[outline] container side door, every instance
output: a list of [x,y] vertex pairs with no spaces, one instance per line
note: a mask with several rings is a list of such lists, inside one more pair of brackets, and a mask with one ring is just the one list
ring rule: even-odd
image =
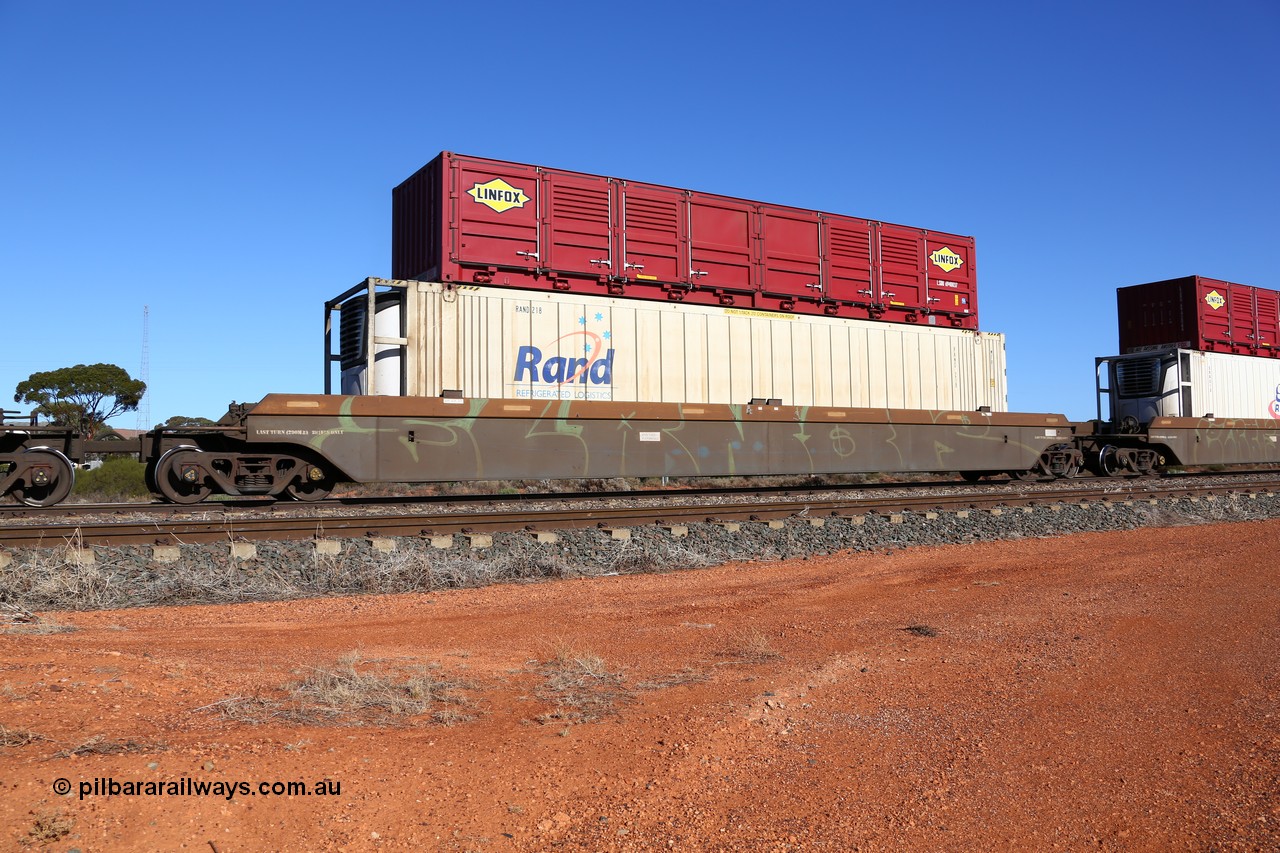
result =
[[[872,225],[869,221],[850,217],[823,215],[826,280],[826,296],[843,303],[866,306],[874,302],[873,257],[873,242]],[[866,316],[860,312],[854,316]]]
[[1230,313],[1229,320],[1232,340],[1238,350],[1242,352],[1257,347],[1257,325],[1255,297],[1255,288],[1246,285],[1228,284],[1229,295],[1228,306]]
[[763,262],[762,289],[765,294],[785,301],[814,300],[823,297],[820,258],[820,221],[817,212],[770,206],[761,206],[761,253]]
[[758,214],[755,205],[740,200],[692,193],[689,198],[690,279],[698,289],[749,293],[757,289],[757,276],[753,253],[758,230]]
[[452,178],[450,192],[451,218],[451,259],[463,267],[532,270],[539,266],[539,241],[540,182],[536,167],[503,162],[455,157],[451,162]]
[[687,226],[683,191],[653,185],[632,183],[621,183],[618,192],[621,223],[618,236],[621,267],[614,272],[633,283],[647,283],[688,284],[689,270],[683,249]]
[[1196,278],[1197,311],[1199,318],[1199,346],[1207,350],[1220,349],[1223,344],[1231,344],[1233,340],[1231,324],[1230,289],[1225,282],[1203,278]]
[[975,246],[972,238],[927,231],[925,238],[927,281],[926,303],[930,311],[945,313],[950,325],[973,329],[978,328]]
[[1256,311],[1256,340],[1260,354],[1280,356],[1280,298],[1280,294],[1275,291],[1262,288],[1254,288]]
[[613,219],[611,181],[604,177],[572,173],[544,172],[544,186],[547,203],[543,212],[543,230],[547,252],[543,265],[558,273],[574,276],[605,277],[612,273],[611,255]]
[[886,319],[902,320],[905,314],[926,308],[925,235],[921,230],[885,224],[880,224],[879,229],[879,238],[881,273],[881,286],[876,298],[888,315]]

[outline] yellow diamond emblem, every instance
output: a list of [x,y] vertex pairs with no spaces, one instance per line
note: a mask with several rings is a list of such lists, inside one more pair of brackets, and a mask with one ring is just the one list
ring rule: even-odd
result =
[[930,254],[929,258],[932,263],[948,272],[963,265],[965,261],[946,246]]
[[1225,303],[1225,298],[1215,290],[1213,290],[1204,296],[1204,300],[1209,306],[1216,310],[1221,308]]
[[479,203],[487,206],[496,212],[501,213],[513,208],[523,207],[530,199],[522,190],[513,186],[500,178],[496,178],[484,183],[477,183],[467,192]]

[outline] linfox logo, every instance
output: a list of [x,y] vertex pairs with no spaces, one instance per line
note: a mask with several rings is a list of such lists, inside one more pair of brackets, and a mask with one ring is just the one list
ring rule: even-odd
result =
[[948,248],[944,247],[931,253],[929,257],[930,261],[939,267],[948,272],[963,265],[965,260]]
[[523,207],[530,199],[522,190],[511,185],[500,178],[496,178],[484,183],[477,183],[466,192],[473,197],[475,201],[488,207],[498,213],[502,213],[510,209]]
[[1204,300],[1209,306],[1215,310],[1221,309],[1226,302],[1225,298],[1215,290],[1211,290],[1208,294],[1205,295]]
[[603,350],[601,337],[591,332],[581,330],[563,336],[554,343],[580,338],[584,340],[582,350],[588,355],[582,358],[556,356],[547,358],[540,347],[529,345],[520,346],[516,356],[514,382],[540,382],[555,385],[575,383],[607,386],[612,384],[613,349]]

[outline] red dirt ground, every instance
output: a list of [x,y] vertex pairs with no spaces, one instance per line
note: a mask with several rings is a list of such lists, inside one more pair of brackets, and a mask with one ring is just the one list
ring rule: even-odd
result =
[[[95,850],[659,850],[1280,849],[1280,592],[1276,568],[1280,521],[1149,530],[870,554],[415,595],[46,615],[74,633],[0,635],[0,707],[9,745],[0,749],[0,838],[8,847]],[[465,680],[470,720],[443,725],[424,715],[393,724],[337,725],[234,721],[208,705],[246,696],[280,697],[282,687],[354,650],[386,673],[437,662],[440,675]],[[334,781],[341,793],[324,796],[79,795],[81,783],[179,781]],[[559,707],[570,716],[612,702],[597,720],[556,719],[547,675],[556,656],[599,661],[624,680],[614,690]],[[51,790],[59,777],[72,782],[66,797]]]

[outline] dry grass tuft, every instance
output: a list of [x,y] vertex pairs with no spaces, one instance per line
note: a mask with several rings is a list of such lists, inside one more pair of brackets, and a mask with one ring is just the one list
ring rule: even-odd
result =
[[35,742],[45,740],[44,736],[25,730],[10,728],[0,724],[0,747],[19,747],[28,745]]
[[615,713],[619,704],[630,700],[631,694],[622,686],[624,679],[622,673],[610,671],[601,657],[593,652],[560,646],[552,658],[541,665],[540,672],[546,682],[535,691],[538,698],[552,703],[555,708],[537,718],[542,723],[577,723],[594,721]]
[[32,825],[23,840],[28,844],[50,844],[58,841],[68,835],[74,827],[74,819],[58,810],[52,811],[31,812],[33,819]]
[[301,681],[285,686],[286,699],[277,699],[263,696],[233,697],[197,710],[217,710],[222,717],[235,722],[255,724],[273,719],[302,724],[354,725],[385,724],[405,718],[426,716],[430,721],[444,725],[452,725],[472,719],[471,702],[460,692],[466,685],[461,682],[443,678],[422,667],[415,667],[407,672],[388,673],[364,661],[359,653],[353,652],[342,656],[333,667],[313,668]]
[[11,625],[4,628],[3,633],[15,635],[48,635],[74,632],[78,630],[76,626],[63,624],[39,618],[37,621]]
[[73,626],[65,625],[43,618],[38,614],[12,603],[0,601],[0,630],[4,633],[24,635],[40,635],[72,632],[78,629]]
[[690,667],[686,667],[677,672],[667,674],[648,681],[636,683],[636,690],[656,690],[705,682],[709,676],[704,672]]
[[56,759],[87,755],[113,755],[131,753],[142,753],[158,751],[165,748],[141,743],[131,740],[122,741],[107,739],[100,735],[96,735],[76,747],[54,753],[51,757]]
[[782,655],[774,647],[769,637],[757,628],[744,628],[731,634],[728,647],[719,654],[732,660],[727,663],[737,663],[758,664],[780,659]]

